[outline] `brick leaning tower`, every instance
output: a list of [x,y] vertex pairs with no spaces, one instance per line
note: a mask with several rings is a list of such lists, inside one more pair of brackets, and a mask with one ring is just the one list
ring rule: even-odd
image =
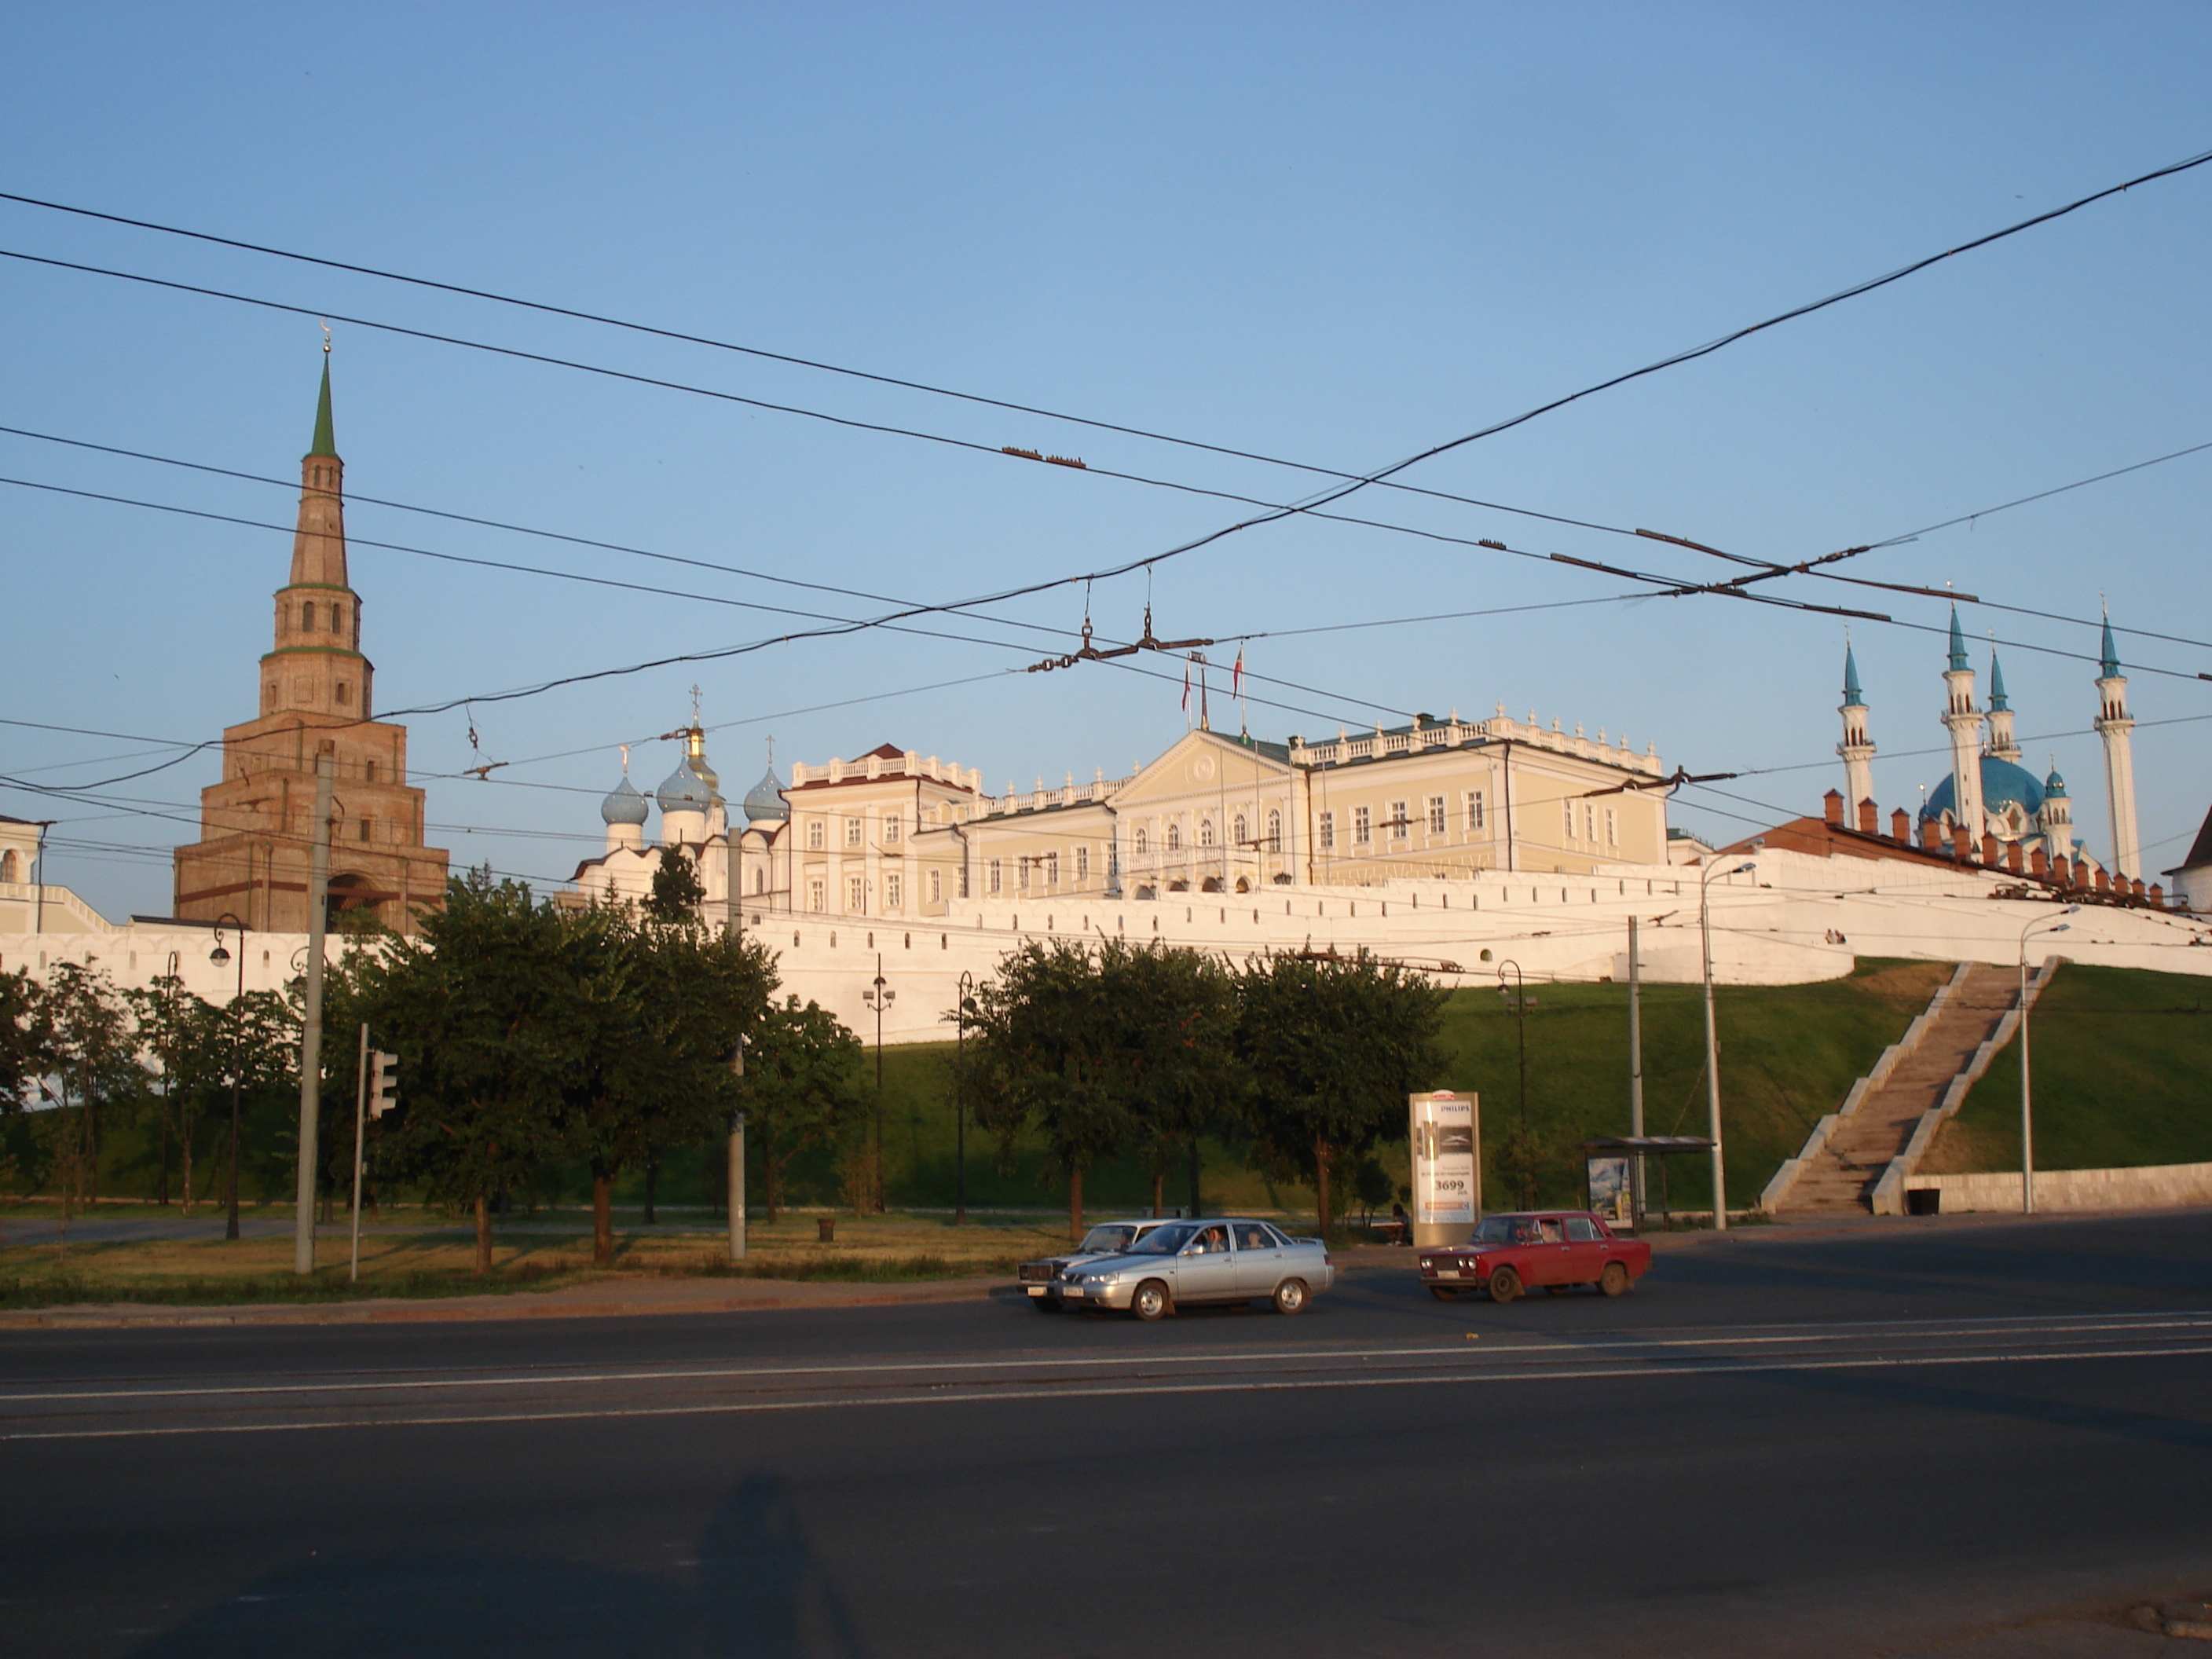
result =
[[302,463],[302,489],[289,581],[275,596],[274,648],[260,659],[258,718],[225,730],[222,780],[202,791],[202,837],[174,852],[175,915],[207,922],[231,912],[256,931],[306,932],[317,744],[333,743],[336,762],[330,892],[332,912],[367,911],[398,933],[412,933],[418,909],[442,905],[448,865],[447,851],[424,846],[424,793],[406,784],[406,728],[372,720],[373,665],[360,651],[362,603],[349,584],[343,514],[342,463],[335,450],[327,345],[313,443]]

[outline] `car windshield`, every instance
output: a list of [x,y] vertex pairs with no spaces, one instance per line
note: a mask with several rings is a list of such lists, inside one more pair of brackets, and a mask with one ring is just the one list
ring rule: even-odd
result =
[[1530,1242],[1535,1237],[1535,1224],[1530,1218],[1520,1216],[1494,1215],[1485,1218],[1474,1236],[1473,1242],[1482,1243],[1516,1243]]
[[1174,1255],[1198,1231],[1198,1223],[1182,1223],[1158,1228],[1137,1242],[1131,1249],[1131,1253]]
[[1111,1254],[1127,1250],[1135,1237],[1137,1230],[1133,1224],[1102,1224],[1091,1228],[1085,1236],[1079,1247],[1078,1254]]

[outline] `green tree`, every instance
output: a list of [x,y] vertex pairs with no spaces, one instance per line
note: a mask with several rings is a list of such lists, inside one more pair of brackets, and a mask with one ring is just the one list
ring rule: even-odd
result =
[[0,1168],[12,1169],[24,1178],[30,1191],[42,1186],[52,1168],[52,1147],[24,1109],[43,1078],[51,1073],[58,1060],[57,1042],[43,986],[26,970],[0,973]]
[[741,1036],[760,1020],[775,981],[765,947],[708,928],[686,911],[672,918],[600,906],[567,918],[581,975],[576,988],[580,1053],[566,1086],[568,1147],[588,1159],[592,1175],[595,1261],[612,1262],[611,1188],[623,1170],[651,1162],[671,1146],[700,1144],[724,1133],[739,1097],[732,1062]]
[[51,1122],[63,1202],[61,1253],[65,1258],[68,1224],[77,1199],[96,1206],[103,1110],[134,1098],[140,1085],[128,1006],[104,973],[64,959],[52,969],[42,998],[52,1021],[60,1096]]
[[645,914],[663,922],[695,921],[707,895],[689,852],[678,845],[663,848],[652,878],[650,892],[643,904]]
[[40,984],[26,970],[0,973],[0,1114],[20,1110],[39,1079],[51,1071],[56,1062],[57,1049],[51,1011]]
[[1235,1053],[1237,1008],[1235,979],[1218,958],[1195,951],[1132,946],[1116,939],[1101,944],[1097,963],[1110,1071],[1126,1098],[1134,1143],[1152,1178],[1152,1213],[1161,1213],[1165,1174],[1179,1156],[1191,1152],[1201,1132],[1235,1109],[1244,1082]]
[[1444,1062],[1437,1040],[1444,995],[1418,972],[1367,957],[1344,958],[1299,953],[1273,956],[1249,962],[1239,980],[1239,1048],[1249,1073],[1247,1120],[1261,1161],[1298,1174],[1316,1188],[1320,1226],[1325,1235],[1333,1219],[1331,1182],[1334,1170],[1369,1150],[1403,1115],[1407,1094],[1434,1085]]
[[1001,959],[997,975],[977,988],[969,1022],[970,1038],[954,1083],[981,1127],[999,1139],[1002,1161],[1010,1158],[1015,1137],[1031,1127],[1045,1138],[1050,1158],[1068,1176],[1071,1230],[1081,1236],[1084,1172],[1097,1161],[1134,1146],[1143,1152],[1154,1173],[1156,1205],[1167,1164],[1196,1135],[1208,1115],[1235,1091],[1233,986],[1224,969],[1199,953],[1105,940],[1095,945],[1068,941],[1027,944]]
[[590,987],[601,941],[593,931],[570,926],[550,902],[536,901],[526,885],[475,871],[450,881],[446,908],[426,915],[417,937],[383,943],[349,959],[341,1006],[353,1020],[364,1019],[401,1060],[398,1109],[374,1126],[379,1171],[417,1180],[430,1200],[473,1210],[476,1224],[476,1272],[489,1272],[492,1249],[490,1209],[494,1196],[523,1183],[539,1163],[561,1154],[568,1097],[586,1057]]
[[160,1144],[159,1202],[168,1203],[168,1142],[175,1136],[181,1146],[184,1213],[191,1213],[191,1121],[198,1096],[205,1079],[196,1074],[204,1057],[204,1040],[216,1012],[173,975],[157,976],[149,986],[125,991],[145,1072],[149,1109],[155,1120]]
[[803,1007],[794,994],[779,1006],[770,1006],[749,1037],[742,1092],[750,1144],[758,1148],[769,1222],[775,1222],[785,1197],[788,1166],[807,1147],[833,1145],[844,1132],[864,1117],[867,1105],[862,1046],[856,1036],[811,1000]]

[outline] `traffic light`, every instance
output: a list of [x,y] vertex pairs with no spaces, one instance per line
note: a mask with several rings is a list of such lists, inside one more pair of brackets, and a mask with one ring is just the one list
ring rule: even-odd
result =
[[395,1074],[400,1062],[397,1055],[383,1051],[373,1051],[368,1110],[372,1119],[379,1117],[396,1104],[392,1093],[396,1085]]

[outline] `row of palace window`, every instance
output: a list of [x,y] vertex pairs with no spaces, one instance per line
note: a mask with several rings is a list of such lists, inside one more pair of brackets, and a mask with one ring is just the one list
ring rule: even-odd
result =
[[[845,914],[860,915],[867,913],[868,884],[866,878],[859,874],[848,874],[844,880]],[[880,877],[884,911],[902,910],[905,900],[903,872],[886,872]],[[933,868],[920,873],[928,903],[936,904],[943,902],[944,871]],[[807,881],[808,907],[813,912],[824,912],[826,908],[829,890],[826,878],[816,877]],[[756,892],[762,890],[762,882],[757,872]],[[966,897],[963,881],[961,896]]]
[[1569,842],[1577,842],[1594,847],[1598,845],[1601,820],[1604,847],[1610,848],[1619,848],[1619,825],[1617,808],[1609,805],[1602,809],[1601,819],[1599,810],[1592,802],[1567,799],[1562,802],[1564,838]]
[[[866,818],[849,816],[838,821],[842,824],[842,843],[847,848],[863,848],[866,844]],[[811,817],[806,823],[806,848],[811,851],[825,851],[829,833],[827,818]],[[901,844],[902,838],[902,819],[898,816],[888,814],[879,819],[881,844],[887,847]]]
[[[1231,846],[1278,854],[1282,850],[1282,820],[1279,810],[1271,809],[1265,814],[1265,836],[1255,844],[1249,832],[1249,819],[1240,811],[1231,818]],[[1162,834],[1162,850],[1173,854],[1183,850],[1181,824],[1170,819]],[[1215,823],[1210,816],[1200,817],[1196,830],[1196,845],[1201,849],[1216,846]],[[1139,824],[1133,830],[1133,846],[1134,854],[1144,856],[1152,850],[1148,827]]]
[[[1388,802],[1380,827],[1390,842],[1403,842],[1409,839],[1413,821],[1409,800]],[[1432,793],[1423,801],[1421,820],[1427,836],[1437,836],[1448,834],[1451,816],[1448,796]],[[1463,790],[1459,809],[1462,830],[1470,835],[1484,831],[1486,821],[1486,806],[1483,790]],[[1356,849],[1373,845],[1377,827],[1370,807],[1363,805],[1350,808],[1351,845]],[[1338,815],[1333,809],[1318,814],[1316,834],[1319,851],[1334,852],[1338,845]]]

